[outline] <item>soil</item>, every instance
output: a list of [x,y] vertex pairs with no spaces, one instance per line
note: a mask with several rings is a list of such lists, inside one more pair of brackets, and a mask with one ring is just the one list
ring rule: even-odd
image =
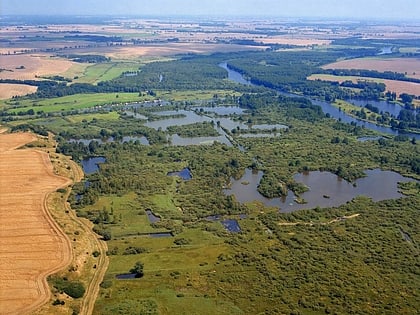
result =
[[71,180],[54,174],[51,162],[47,153],[32,149],[16,149],[37,139],[37,137],[29,133],[7,134],[2,133],[0,137],[0,268],[0,314],[28,314],[48,301],[51,294],[46,279],[48,275],[58,271],[68,265],[71,259],[71,251],[70,240],[61,230],[52,218],[47,208],[46,199],[49,194],[59,188],[67,186]]

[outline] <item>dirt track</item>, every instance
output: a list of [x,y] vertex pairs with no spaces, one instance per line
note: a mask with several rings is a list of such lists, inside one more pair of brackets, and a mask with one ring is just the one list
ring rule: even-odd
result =
[[69,179],[55,175],[47,153],[29,149],[16,150],[16,148],[37,139],[34,135],[27,133],[19,134],[0,134],[0,314],[20,314],[29,313],[48,301],[51,294],[46,280],[46,276],[63,268],[71,261],[71,248],[69,239],[59,228],[50,215],[46,208],[46,196],[51,192],[70,183]]

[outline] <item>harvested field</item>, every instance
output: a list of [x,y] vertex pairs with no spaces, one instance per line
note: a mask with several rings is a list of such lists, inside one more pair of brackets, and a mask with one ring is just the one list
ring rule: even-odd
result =
[[332,63],[324,66],[321,68],[328,69],[358,69],[375,70],[381,72],[390,71],[402,73],[407,73],[407,77],[420,78],[420,58],[357,58],[355,59],[343,60],[338,62]]
[[[107,47],[102,49],[98,49],[97,53],[103,54],[113,59],[136,59],[140,57],[148,56],[157,57],[188,53],[195,53],[199,54],[203,53],[224,52],[246,51],[253,50],[262,50],[267,47],[252,46],[228,44],[215,44],[193,43],[173,43],[171,44],[153,44],[141,46],[117,47]],[[84,53],[89,51],[81,50],[76,52]]]
[[260,40],[262,43],[267,44],[275,44],[294,45],[301,46],[320,45],[326,45],[330,44],[332,40],[325,39],[307,38],[293,38],[281,36],[276,36],[272,37]]
[[71,61],[57,58],[52,58],[47,55],[38,54],[36,55],[0,55],[0,67],[3,71],[0,72],[0,79],[17,79],[19,80],[36,79],[36,76],[47,76],[60,74],[68,70],[73,64]]
[[0,84],[0,99],[8,99],[14,96],[21,96],[32,93],[36,92],[37,88],[38,87],[28,85],[14,84],[6,84],[2,83],[4,84]]
[[397,93],[397,95],[404,93],[420,96],[420,84],[411,82],[393,80],[389,80],[373,78],[352,76],[338,76],[322,74],[314,74],[307,78],[310,80],[318,80],[336,82],[340,83],[344,81],[349,80],[356,83],[356,82],[361,80],[384,83],[386,86],[386,90]]
[[16,149],[21,146],[37,139],[34,135],[27,133],[17,134],[0,134],[0,233],[0,310],[1,314],[18,314],[29,313],[48,301],[51,295],[46,279],[48,275],[62,269],[71,261],[71,248],[69,240],[58,227],[51,217],[46,207],[46,196],[51,192],[70,183],[68,179],[55,175],[47,153],[30,149]]

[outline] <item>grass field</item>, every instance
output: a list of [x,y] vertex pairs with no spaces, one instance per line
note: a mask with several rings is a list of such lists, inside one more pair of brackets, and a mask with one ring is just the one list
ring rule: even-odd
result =
[[61,97],[47,99],[37,100],[24,99],[19,101],[19,107],[8,110],[11,112],[27,111],[32,108],[35,112],[42,111],[45,113],[65,111],[78,110],[102,105],[124,103],[137,101],[152,100],[152,98],[148,96],[139,96],[139,93],[99,93],[95,94],[79,94]]
[[45,113],[78,110],[103,105],[114,104],[118,104],[130,102],[135,102],[150,101],[159,98],[171,101],[179,101],[187,99],[196,100],[207,100],[212,99],[215,94],[221,97],[228,95],[234,95],[239,96],[241,93],[223,90],[198,90],[196,91],[156,91],[156,98],[148,95],[139,96],[139,93],[108,93],[86,94],[79,94],[61,97],[37,100],[38,99],[23,99],[18,101],[18,106],[15,101],[6,100],[0,101],[0,108],[7,106],[12,108],[8,111],[12,113],[25,112],[32,109],[36,112],[41,111]]
[[74,82],[83,83],[88,83],[95,84],[101,81],[107,81],[115,78],[119,76],[124,72],[131,71],[138,71],[142,63],[130,62],[109,62],[105,63],[100,63],[87,66]]

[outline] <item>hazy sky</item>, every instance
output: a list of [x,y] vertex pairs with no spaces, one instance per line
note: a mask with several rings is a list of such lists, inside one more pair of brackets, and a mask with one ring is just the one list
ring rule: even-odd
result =
[[43,15],[149,15],[184,15],[233,16],[267,16],[290,17],[328,17],[345,18],[404,19],[420,19],[420,0],[0,0],[0,15],[24,14]]

